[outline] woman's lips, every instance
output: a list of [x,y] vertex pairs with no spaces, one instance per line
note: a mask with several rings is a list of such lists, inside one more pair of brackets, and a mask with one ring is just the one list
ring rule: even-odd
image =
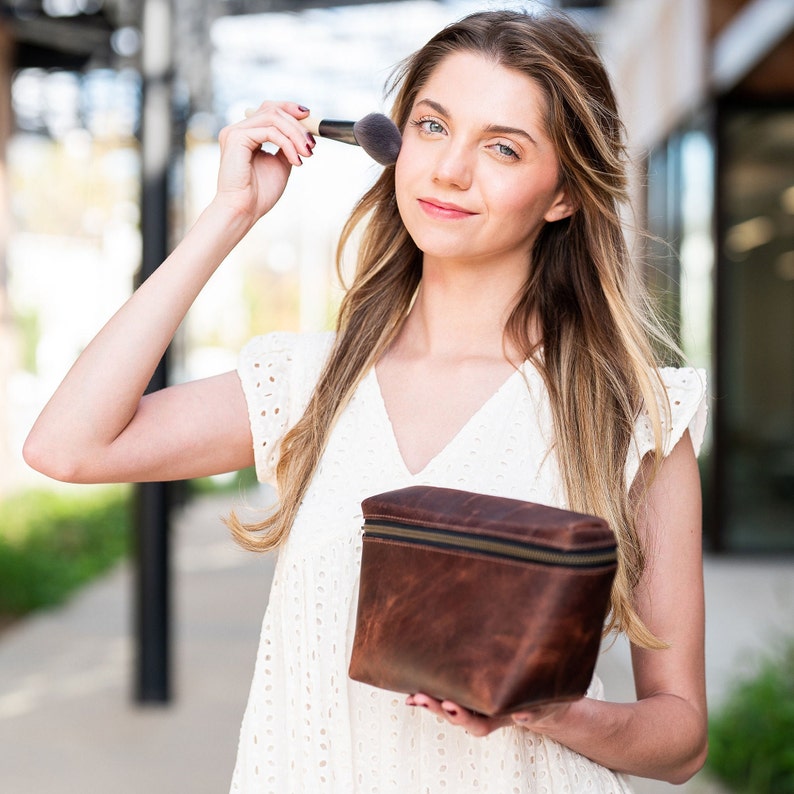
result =
[[454,220],[469,217],[477,214],[457,205],[432,198],[420,198],[418,201],[419,205],[426,214],[433,218]]

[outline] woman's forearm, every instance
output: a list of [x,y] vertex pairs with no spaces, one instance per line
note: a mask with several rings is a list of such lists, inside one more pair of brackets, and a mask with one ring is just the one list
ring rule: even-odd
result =
[[58,479],[74,479],[83,459],[92,460],[109,446],[132,420],[157,365],[197,295],[223,260],[249,229],[250,220],[214,202],[205,210],[177,248],[108,322],[81,354],[35,423],[26,443],[24,454],[30,465]]
[[570,705],[558,719],[552,713],[547,720],[517,722],[536,732],[544,734],[604,766],[619,772],[663,780],[676,784],[684,783],[703,766],[707,749],[706,714],[676,695],[661,693],[633,703],[611,703],[585,698]]
[[701,768],[705,760],[707,747],[707,731],[705,703],[702,708],[675,694],[662,692],[631,703],[615,703],[586,698],[570,703],[548,704],[507,717],[491,718],[474,713],[450,701],[439,701],[421,693],[407,697],[406,705],[426,708],[438,717],[464,729],[473,736],[485,736],[497,729],[514,725],[549,738],[612,770],[641,777],[653,778],[679,784],[687,780]]

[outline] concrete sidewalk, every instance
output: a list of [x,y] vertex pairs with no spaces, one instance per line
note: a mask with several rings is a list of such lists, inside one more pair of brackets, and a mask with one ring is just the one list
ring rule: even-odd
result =
[[[230,541],[218,518],[229,510],[231,499],[225,496],[199,498],[182,511],[175,522],[174,556],[175,698],[169,707],[135,707],[130,695],[132,661],[131,616],[132,582],[128,566],[122,566],[86,589],[64,607],[23,621],[0,636],[0,791],[4,794],[216,794],[228,791],[240,723],[253,668],[259,630],[273,570],[273,559],[242,552]],[[716,704],[733,676],[752,667],[762,651],[775,645],[778,635],[794,631],[794,560],[776,562],[708,560],[706,567],[708,622],[707,648],[709,695]],[[598,664],[608,692],[615,699],[633,699],[626,646],[618,643]],[[636,794],[655,794],[678,791],[701,794],[715,790],[700,776],[682,788],[636,780]]]
[[126,564],[86,589],[63,608],[37,616],[8,630],[0,638],[0,791],[4,794],[169,794],[228,792],[235,756],[239,727],[252,674],[261,620],[272,576],[273,559],[243,552],[230,539],[219,517],[228,512],[232,500],[228,496],[196,499],[176,518],[174,529],[174,655],[173,664],[174,700],[170,706],[135,707],[131,698],[133,650],[131,631],[133,583],[130,569]]

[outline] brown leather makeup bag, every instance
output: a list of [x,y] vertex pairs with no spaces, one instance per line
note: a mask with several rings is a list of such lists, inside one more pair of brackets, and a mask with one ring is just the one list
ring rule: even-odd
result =
[[356,629],[349,672],[352,679],[391,691],[426,694],[490,716],[503,715],[544,703],[577,699],[585,694],[595,667],[617,559],[615,538],[604,519],[518,500],[430,486],[413,486],[369,497],[363,501],[364,533]]

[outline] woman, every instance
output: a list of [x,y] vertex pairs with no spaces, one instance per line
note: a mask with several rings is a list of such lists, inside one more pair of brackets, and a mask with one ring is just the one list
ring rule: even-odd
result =
[[[232,791],[315,792],[629,792],[623,773],[683,782],[701,767],[706,752],[699,482],[694,452],[702,437],[704,384],[694,370],[658,369],[651,349],[652,328],[632,302],[631,269],[618,216],[625,189],[622,134],[609,81],[597,56],[580,32],[563,17],[489,11],[447,27],[405,63],[399,77],[393,117],[404,134],[401,154],[356,207],[341,241],[366,222],[355,279],[341,307],[336,334],[274,334],[253,340],[242,353],[239,371],[142,396],[155,366],[195,297],[225,256],[281,195],[291,170],[312,156],[314,142],[298,123],[308,112],[298,104],[265,102],[251,117],[222,131],[218,193],[180,245],[85,350],[38,420],[25,447],[28,462],[53,477],[78,482],[161,480],[204,476],[256,464],[260,479],[278,482],[280,507],[256,527],[229,521],[240,542],[252,549],[281,548],[235,766]],[[609,703],[597,678],[580,701],[492,720],[417,692],[408,699],[347,680],[360,549],[360,502],[365,496],[410,484],[431,484],[515,497],[603,515],[615,530],[621,554],[608,628],[625,631],[631,640],[637,702]],[[266,141],[280,147],[275,156],[260,149]]]

